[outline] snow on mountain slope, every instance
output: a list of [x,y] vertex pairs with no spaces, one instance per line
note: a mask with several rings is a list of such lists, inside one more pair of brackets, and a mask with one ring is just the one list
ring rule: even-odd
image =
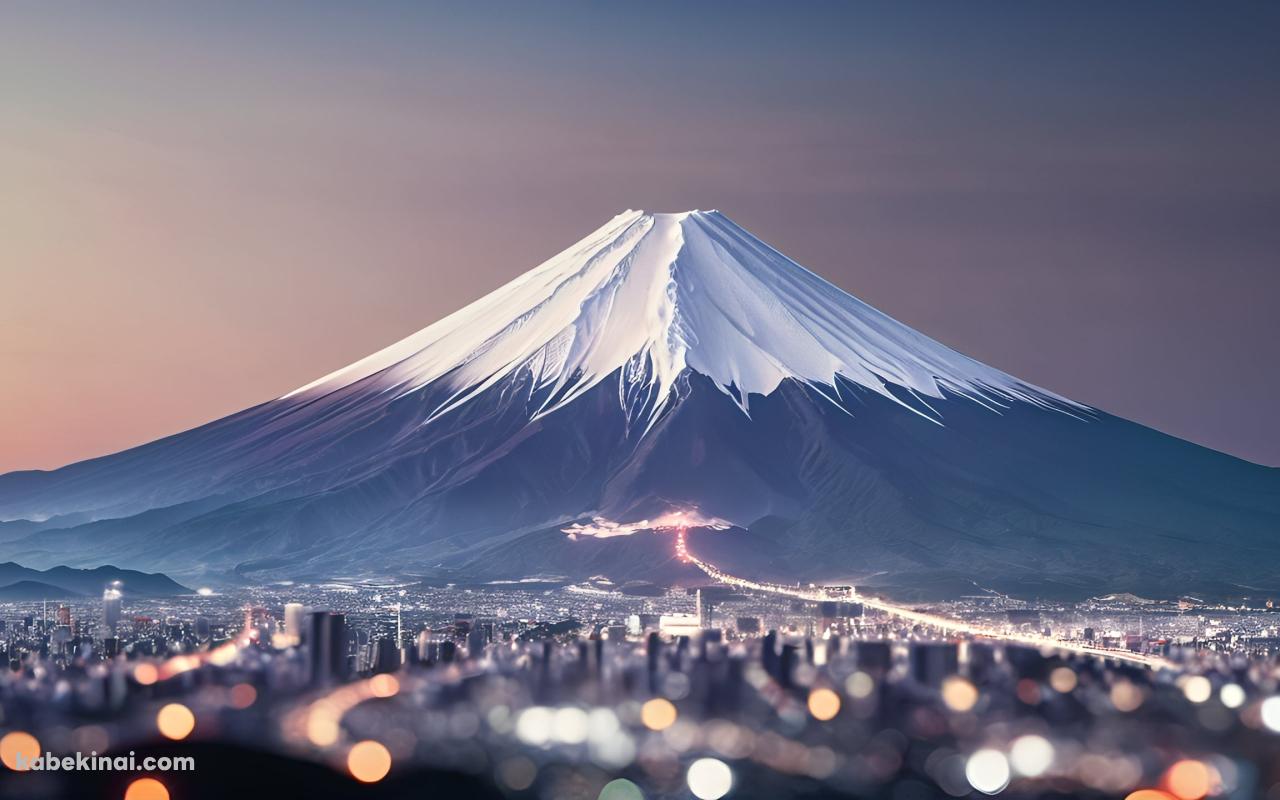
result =
[[[318,396],[376,374],[371,384],[380,392],[408,393],[444,378],[455,390],[432,418],[488,390],[518,370],[529,370],[543,399],[539,414],[549,413],[573,401],[608,376],[621,370],[619,398],[631,421],[651,424],[666,406],[678,376],[687,368],[707,376],[748,413],[751,394],[770,395],[784,379],[795,378],[838,400],[837,375],[923,414],[933,415],[926,398],[942,399],[944,391],[993,406],[1015,400],[1060,409],[1084,408],[960,354],[890,318],[799,266],[715,211],[659,215],[629,210],[555,257],[480,300],[392,346],[290,393],[285,398]],[[901,387],[920,402],[908,402],[886,385]]]

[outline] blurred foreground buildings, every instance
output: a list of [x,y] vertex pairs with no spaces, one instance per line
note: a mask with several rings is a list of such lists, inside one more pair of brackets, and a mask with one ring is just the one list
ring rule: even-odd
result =
[[[231,743],[283,764],[314,763],[331,779],[294,787],[310,796],[398,796],[397,776],[412,776],[418,789],[443,775],[459,775],[493,796],[633,800],[637,798],[841,796],[906,800],[942,797],[1133,797],[1142,800],[1280,797],[1279,615],[1265,609],[1215,608],[1110,598],[1074,607],[1037,606],[984,596],[933,609],[986,624],[1164,657],[1160,669],[989,639],[958,637],[879,615],[854,599],[804,602],[711,586],[630,597],[602,580],[577,586],[460,588],[339,585],[293,586],[162,600],[129,598],[126,587],[107,587],[100,604],[90,600],[0,605],[2,761],[13,767],[17,753],[115,753]],[[94,791],[124,797],[143,772],[88,778],[79,772],[4,772],[0,797],[68,796],[93,779]],[[172,798],[211,796],[193,775],[150,774]]]

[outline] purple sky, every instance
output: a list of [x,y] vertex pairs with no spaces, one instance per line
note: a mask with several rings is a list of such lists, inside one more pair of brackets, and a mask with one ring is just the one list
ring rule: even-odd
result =
[[1215,4],[784,5],[516,3],[455,12],[419,4],[214,4],[180,9],[172,4],[5,4],[0,24],[0,470],[54,466],[148,441],[279,395],[421,328],[550,256],[626,207],[665,211],[716,207],[802,264],[898,318],[976,358],[1080,401],[1257,462],[1280,465],[1280,433],[1271,410],[1280,391],[1280,155],[1280,6]]

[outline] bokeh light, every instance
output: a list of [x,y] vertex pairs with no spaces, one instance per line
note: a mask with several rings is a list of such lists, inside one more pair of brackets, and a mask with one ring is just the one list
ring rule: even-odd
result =
[[1212,685],[1209,679],[1200,675],[1194,675],[1186,678],[1182,685],[1183,693],[1188,701],[1198,704],[1208,701],[1212,695]]
[[625,779],[616,779],[606,784],[601,790],[598,796],[598,800],[644,800],[644,795],[641,789],[632,781]]
[[717,800],[729,793],[733,783],[733,774],[729,766],[720,760],[712,758],[700,758],[693,762],[688,769],[686,777],[691,792],[700,800]]
[[553,734],[555,739],[561,742],[569,744],[579,744],[586,740],[589,729],[589,719],[587,713],[580,708],[569,706],[557,710],[554,715],[553,724]]
[[1041,687],[1038,682],[1029,678],[1025,678],[1018,681],[1015,687],[1015,693],[1020,702],[1029,705],[1036,705],[1040,703],[1041,699]]
[[641,720],[643,725],[651,730],[658,731],[664,730],[674,724],[678,715],[677,709],[670,701],[663,698],[654,698],[644,703],[641,709]]
[[555,715],[552,709],[540,706],[533,706],[522,711],[517,719],[516,726],[516,736],[524,743],[535,746],[546,745],[552,738]]
[[1029,777],[1037,777],[1044,774],[1052,765],[1055,753],[1053,746],[1049,741],[1039,735],[1023,735],[1015,740],[1011,746],[1009,759],[1014,770],[1020,774]]
[[391,754],[385,746],[379,742],[371,740],[364,740],[353,745],[347,756],[347,766],[350,773],[356,780],[366,783],[373,783],[379,781],[389,773],[392,762]]
[[156,717],[156,724],[159,731],[164,737],[174,740],[180,740],[186,738],[193,730],[195,726],[195,717],[190,709],[179,703],[170,703],[161,708]]
[[327,747],[336,743],[340,735],[340,729],[337,718],[332,714],[321,711],[312,711],[307,720],[306,734],[309,741],[317,747]]
[[241,683],[232,687],[230,694],[230,703],[233,708],[240,709],[244,709],[249,707],[257,700],[257,691],[251,684]]
[[170,800],[170,794],[166,786],[157,779],[149,777],[142,777],[131,782],[127,788],[123,800]]
[[816,688],[809,695],[807,704],[810,714],[819,721],[828,721],[834,718],[840,711],[841,703],[839,696],[829,688]]
[[1233,709],[1241,707],[1247,701],[1247,695],[1244,689],[1239,684],[1233,683],[1227,683],[1222,686],[1219,693],[1219,698],[1221,703],[1228,708]]
[[1166,772],[1164,782],[1165,788],[1179,800],[1200,800],[1209,794],[1213,787],[1213,777],[1209,767],[1200,761],[1189,759],[1184,759],[1173,764]]
[[845,689],[847,694],[854,699],[864,699],[870,696],[875,690],[875,681],[870,675],[864,672],[858,671],[850,675],[845,682]]
[[11,731],[0,738],[0,761],[10,769],[24,771],[30,769],[30,762],[40,754],[41,747],[39,741],[32,735],[23,731]]
[[1273,732],[1280,732],[1280,696],[1274,696],[1268,698],[1261,703],[1259,710],[1261,719],[1264,725]]
[[1122,680],[1117,682],[1112,686],[1109,696],[1113,706],[1119,711],[1127,713],[1135,711],[1140,708],[1145,699],[1143,690],[1129,681]]
[[134,680],[141,685],[147,686],[156,683],[159,677],[159,673],[158,668],[153,664],[145,662],[138,664],[133,671]]
[[968,759],[965,766],[965,776],[971,786],[977,791],[991,795],[1000,793],[1008,785],[1011,775],[1008,761],[1001,751],[990,749],[982,749],[972,754]]
[[1078,681],[1076,673],[1069,667],[1064,666],[1054,669],[1049,676],[1049,684],[1056,691],[1063,694],[1069,693],[1076,688]]
[[976,687],[968,680],[959,676],[951,676],[944,681],[942,687],[942,698],[947,707],[954,712],[962,713],[972,710],[979,698],[979,693]]
[[368,686],[370,691],[375,698],[387,698],[395,696],[399,691],[401,685],[395,676],[388,674],[379,674],[370,678]]

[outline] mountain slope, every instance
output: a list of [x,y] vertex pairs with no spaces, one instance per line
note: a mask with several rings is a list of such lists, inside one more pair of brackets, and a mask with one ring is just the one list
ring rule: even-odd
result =
[[1101,590],[1252,592],[1280,587],[1280,473],[1191,445],[1067,400],[961,355],[889,318],[786,259],[716,212],[658,215],[628,212],[505,287],[383,351],[268,403],[174,437],[51,472],[0,475],[0,519],[28,521],[0,525],[0,554],[30,563],[121,563],[188,574],[234,570],[246,576],[449,570],[482,577],[610,572],[622,577],[669,577],[669,540],[648,534],[627,542],[615,534],[676,510],[729,530],[699,538],[724,561],[774,577],[849,578],[909,589],[967,581],[1029,593],[1081,594]]

